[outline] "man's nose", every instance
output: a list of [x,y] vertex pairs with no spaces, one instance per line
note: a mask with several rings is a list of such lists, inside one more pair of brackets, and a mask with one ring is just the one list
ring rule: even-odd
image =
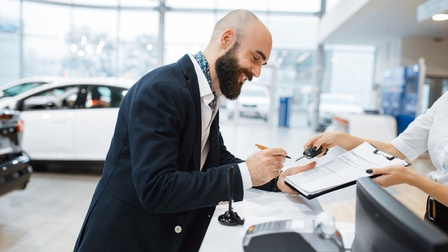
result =
[[252,70],[253,75],[258,78],[260,76],[261,72],[261,66],[255,66],[257,67],[253,67]]

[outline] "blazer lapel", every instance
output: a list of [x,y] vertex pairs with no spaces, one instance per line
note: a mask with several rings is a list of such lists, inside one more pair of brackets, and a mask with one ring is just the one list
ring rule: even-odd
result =
[[200,170],[201,146],[202,123],[201,116],[201,100],[200,96],[198,80],[195,71],[193,63],[188,55],[184,55],[178,62],[179,65],[185,77],[191,93],[194,107],[193,108],[195,117],[194,120],[195,125],[194,138],[193,136],[194,141],[193,146],[194,146],[193,153],[193,157],[194,167],[198,167]]
[[204,166],[212,167],[219,166],[220,163],[219,158],[219,111],[218,111],[214,119],[210,128],[209,143],[209,153],[206,160],[206,165]]

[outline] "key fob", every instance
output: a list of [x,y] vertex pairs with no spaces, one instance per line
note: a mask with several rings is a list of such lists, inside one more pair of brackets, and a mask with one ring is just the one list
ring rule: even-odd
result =
[[323,148],[322,146],[318,149],[317,150],[315,146],[313,146],[304,150],[303,155],[308,159],[314,158],[314,157],[318,155],[322,152]]

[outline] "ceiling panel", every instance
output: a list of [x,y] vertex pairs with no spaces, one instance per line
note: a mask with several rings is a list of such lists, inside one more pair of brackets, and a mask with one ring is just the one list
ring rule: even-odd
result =
[[[320,43],[333,44],[375,44],[388,39],[395,38],[418,37],[441,39],[448,39],[448,21],[440,22],[429,20],[419,23],[417,20],[416,8],[425,0],[369,0],[357,12],[346,19],[340,26],[336,28],[325,37],[321,39]],[[338,13],[329,13],[330,16]]]

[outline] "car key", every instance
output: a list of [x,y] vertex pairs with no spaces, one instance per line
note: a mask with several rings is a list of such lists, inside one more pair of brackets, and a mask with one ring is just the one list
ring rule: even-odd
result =
[[[322,145],[317,151],[315,145],[304,150],[303,155],[303,156],[296,159],[296,162],[305,157],[308,159],[314,158],[314,157],[318,155],[322,152],[323,148]],[[327,149],[324,155],[328,152],[328,149]]]

